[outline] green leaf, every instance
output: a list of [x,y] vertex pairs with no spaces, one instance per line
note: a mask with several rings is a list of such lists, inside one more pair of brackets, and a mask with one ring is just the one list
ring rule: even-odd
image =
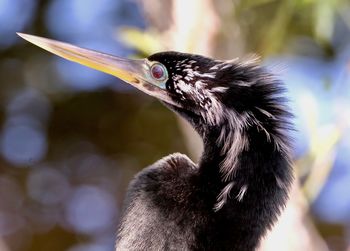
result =
[[321,42],[324,43],[324,42],[328,42],[331,40],[333,33],[335,15],[336,7],[336,3],[337,1],[330,0],[326,0],[324,1],[318,1],[315,3],[314,20],[314,28],[315,38]]
[[147,30],[149,31],[145,31],[132,27],[124,27],[118,31],[119,38],[126,44],[131,47],[136,49],[142,53],[146,55],[149,55],[159,51],[162,51],[164,48],[160,42],[161,40],[158,35],[154,32]]

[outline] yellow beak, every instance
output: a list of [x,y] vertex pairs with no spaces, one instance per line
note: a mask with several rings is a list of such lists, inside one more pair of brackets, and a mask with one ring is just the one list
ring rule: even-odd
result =
[[137,60],[126,59],[117,57],[99,52],[78,47],[70,44],[49,39],[31,35],[20,33],[16,33],[24,39],[52,53],[71,61],[76,62],[89,67],[115,76],[129,83],[136,84],[140,82],[137,79],[141,77],[146,69],[142,69],[147,67],[147,63],[145,59]]
[[27,34],[17,33],[21,37],[26,40],[50,52],[66,59],[115,76],[139,89],[144,92],[161,100],[174,105],[178,106],[180,105],[173,101],[166,90],[161,88],[159,83],[150,77],[150,69],[152,62],[146,59],[140,59],[136,60],[123,58],[110,55],[92,50],[81,48],[70,44],[49,39]]

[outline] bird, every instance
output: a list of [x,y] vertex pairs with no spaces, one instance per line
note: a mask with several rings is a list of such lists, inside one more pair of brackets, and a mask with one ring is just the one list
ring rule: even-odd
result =
[[157,161],[139,172],[130,183],[125,197],[124,208],[116,239],[116,250],[170,250],[209,251],[218,250],[251,251],[256,249],[264,237],[277,221],[288,200],[290,188],[294,178],[291,157],[292,143],[288,133],[293,127],[286,97],[286,89],[282,82],[255,59],[247,59],[219,60],[200,55],[172,51],[158,52],[144,59],[128,59],[110,55],[58,41],[18,32],[19,36],[40,47],[67,59],[115,76],[158,100],[171,110],[188,121],[203,140],[203,152],[197,164],[188,157],[180,153],[171,154]]

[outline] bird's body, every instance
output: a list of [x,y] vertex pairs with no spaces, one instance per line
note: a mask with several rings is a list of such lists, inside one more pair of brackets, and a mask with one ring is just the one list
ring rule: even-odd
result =
[[[220,123],[212,126],[203,125],[204,121],[196,121],[196,115],[170,105],[169,107],[188,119],[202,137],[204,144],[204,151],[198,165],[194,163],[186,156],[178,153],[167,156],[141,171],[130,185],[127,197],[124,214],[117,242],[117,250],[223,250],[248,251],[256,248],[261,238],[276,220],[287,198],[288,188],[292,178],[288,155],[288,140],[283,131],[287,125],[286,118],[288,114],[283,108],[278,97],[282,85],[257,65],[244,65],[237,61],[221,65],[231,72],[229,82],[224,86],[214,82],[212,88],[233,86],[237,79],[245,77],[248,84],[241,83],[243,89],[257,88],[254,94],[246,94],[246,100],[235,101],[234,93],[221,99],[232,99],[232,103],[239,102],[247,103],[239,106],[246,115],[241,123],[242,128],[238,129],[235,119],[239,120],[241,115],[235,114],[231,116],[229,112],[236,113],[238,109],[227,110]],[[184,60],[195,62],[188,54],[173,54],[180,57],[176,62]],[[218,72],[215,66],[223,62],[210,61],[215,70],[197,74],[210,76],[211,72]],[[250,95],[256,96],[259,92],[262,96],[250,101]],[[250,106],[254,107],[253,111],[244,109]],[[172,78],[179,79],[175,72]],[[223,170],[224,162],[228,168]],[[267,102],[260,104],[259,100]],[[218,89],[221,94],[223,90]]]
[[290,145],[287,135],[290,126],[288,122],[289,112],[284,103],[282,83],[255,62],[214,60],[203,56],[173,52],[157,53],[143,60],[128,60],[84,49],[60,42],[23,34],[19,34],[24,38],[58,55],[119,77],[144,92],[157,98],[169,108],[186,119],[196,130],[203,139],[204,151],[198,164],[193,163],[187,156],[178,153],[167,156],[141,171],[130,184],[127,194],[116,246],[117,251],[166,250],[211,251],[215,250],[250,251],[256,249],[267,230],[273,226],[286,202],[293,175],[289,157]]

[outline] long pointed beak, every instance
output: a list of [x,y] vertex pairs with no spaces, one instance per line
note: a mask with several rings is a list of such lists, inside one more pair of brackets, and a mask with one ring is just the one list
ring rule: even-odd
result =
[[76,62],[94,69],[113,75],[130,84],[150,95],[158,98],[173,105],[178,105],[173,102],[166,90],[159,87],[157,83],[153,82],[150,78],[150,62],[146,59],[140,59],[136,60],[123,58],[110,55],[92,50],[81,48],[70,44],[49,39],[27,34],[17,33],[20,37],[52,53],[71,61]]

